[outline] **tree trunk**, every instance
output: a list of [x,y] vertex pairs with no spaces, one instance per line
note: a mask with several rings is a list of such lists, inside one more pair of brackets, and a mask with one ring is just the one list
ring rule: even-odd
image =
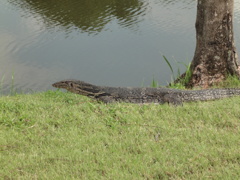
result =
[[240,76],[240,72],[236,50],[234,43],[233,26],[233,18],[234,0],[198,0],[197,14],[196,27],[196,39],[197,41],[195,53],[193,60],[191,64],[192,76],[188,85],[193,87],[202,87],[206,88],[225,79],[228,74]]

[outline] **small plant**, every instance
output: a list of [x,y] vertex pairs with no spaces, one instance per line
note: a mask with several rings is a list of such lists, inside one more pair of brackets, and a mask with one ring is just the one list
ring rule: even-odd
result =
[[[163,55],[163,57],[165,61],[168,65],[168,66],[170,69],[171,70],[173,79],[172,79],[170,84],[169,82],[169,87],[181,89],[185,88],[185,86],[189,81],[191,77],[192,73],[191,68],[190,70],[191,63],[187,64],[184,64],[186,63],[175,61],[179,64],[181,64],[185,66],[186,70],[184,77],[181,77],[180,68],[178,68],[178,71],[177,78],[175,78],[175,75],[171,64],[167,58]],[[177,83],[175,82],[178,81]]]
[[[17,92],[14,86],[15,74],[13,71],[11,78],[11,83],[10,92],[6,93],[12,95],[16,95],[16,91]],[[3,94],[2,89],[3,91],[3,87],[5,76],[6,75],[3,75],[0,81],[0,94],[1,96]]]
[[2,86],[4,81],[4,77],[6,76],[3,75],[1,80],[0,83],[0,96],[2,92]]
[[173,78],[174,82],[176,80],[174,74],[173,68],[172,68],[171,64],[165,56],[163,54],[163,57],[165,61],[168,65],[168,66],[170,69],[172,73]]
[[12,96],[14,93],[14,71],[12,74],[11,81],[12,79],[11,84],[11,92],[10,92]]
[[152,82],[151,87],[156,88],[158,87],[158,83],[154,78],[154,76]]

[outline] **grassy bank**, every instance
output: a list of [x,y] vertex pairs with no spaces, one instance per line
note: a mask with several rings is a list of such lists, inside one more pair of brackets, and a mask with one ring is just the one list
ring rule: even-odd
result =
[[0,97],[0,179],[236,179],[240,178],[240,97],[236,97],[217,101],[190,103],[186,103],[181,107],[175,107],[164,105],[105,104],[101,104],[82,96],[56,91],[49,91],[45,93]]

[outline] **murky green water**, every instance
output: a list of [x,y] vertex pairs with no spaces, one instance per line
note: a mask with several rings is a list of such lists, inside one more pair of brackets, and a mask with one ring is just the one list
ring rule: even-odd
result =
[[[195,31],[194,27],[196,15],[196,0],[190,0],[110,0],[50,0],[46,1],[36,0],[0,0],[0,37],[1,41],[0,52],[0,81],[2,85],[1,92],[7,92],[11,89],[12,79],[14,75],[14,87],[25,92],[29,90],[38,91],[50,89],[53,82],[65,79],[77,79],[100,85],[119,86],[150,86],[153,76],[162,86],[171,80],[171,73],[167,65],[163,60],[162,55],[166,55],[172,63],[177,73],[178,66],[184,72],[184,67],[174,61],[180,61],[185,63],[189,63],[193,56],[195,48]],[[235,39],[238,50],[240,47],[240,2],[235,1]]]

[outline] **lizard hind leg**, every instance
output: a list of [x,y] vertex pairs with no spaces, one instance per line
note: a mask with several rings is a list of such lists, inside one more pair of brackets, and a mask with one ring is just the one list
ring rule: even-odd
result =
[[113,103],[117,101],[112,97],[109,95],[105,96],[100,96],[95,99],[99,100],[104,103]]
[[183,105],[183,101],[178,97],[175,96],[177,95],[171,94],[165,94],[163,98],[164,102],[168,102],[166,103],[171,104],[175,106],[182,106]]

